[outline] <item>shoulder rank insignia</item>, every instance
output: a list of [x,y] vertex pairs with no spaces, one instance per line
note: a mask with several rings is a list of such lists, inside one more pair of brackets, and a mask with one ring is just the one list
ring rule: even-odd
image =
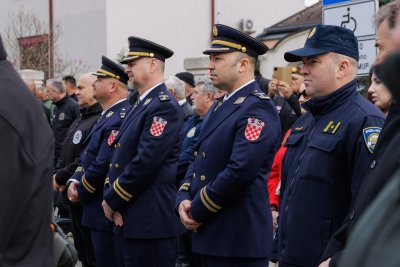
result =
[[162,93],[164,92],[160,93],[159,97],[160,101],[169,101],[170,99],[168,95],[164,94]]
[[252,94],[256,96],[261,99],[270,99],[270,97],[265,94],[266,93],[260,92],[257,90],[255,92],[254,90]]
[[126,114],[126,109],[124,108],[122,108],[120,112],[120,118],[123,119],[124,119],[124,118]]
[[111,117],[114,113],[113,111],[109,111],[106,116],[107,118]]
[[247,97],[238,97],[234,103],[236,105],[243,103],[246,98]]
[[292,131],[293,132],[302,132],[306,130],[307,128],[307,126],[297,126],[299,127],[295,127]]
[[381,128],[379,127],[369,127],[363,129],[363,135],[365,143],[367,147],[371,154],[373,153],[373,152],[379,136],[381,132]]
[[148,100],[147,98],[143,105],[144,106],[148,105],[152,100],[152,98],[148,98]]
[[341,122],[339,122],[335,123],[334,121],[330,121],[324,129],[323,132],[326,133],[331,134],[335,134],[335,133],[341,124]]

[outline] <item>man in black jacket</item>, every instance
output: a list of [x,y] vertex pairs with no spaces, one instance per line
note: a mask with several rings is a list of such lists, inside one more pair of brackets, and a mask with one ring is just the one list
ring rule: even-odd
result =
[[391,177],[399,164],[398,160],[400,155],[398,147],[400,135],[400,106],[396,96],[400,83],[398,73],[400,62],[392,59],[387,62],[383,59],[399,48],[395,46],[390,31],[395,27],[395,19],[398,13],[398,6],[399,1],[395,1],[384,6],[380,9],[377,15],[376,22],[378,30],[376,43],[379,51],[375,62],[385,61],[382,65],[378,65],[375,72],[378,77],[391,91],[394,96],[394,100],[392,104],[378,140],[375,147],[373,157],[370,162],[369,166],[359,190],[359,193],[353,203],[342,225],[334,234],[331,238],[323,254],[322,259],[321,267],[328,266],[336,266],[346,245],[348,237],[352,232],[355,224],[366,209]]
[[1,170],[0,181],[0,267],[12,267],[35,266],[50,267],[54,266],[53,257],[53,236],[50,229],[51,217],[51,185],[50,178],[53,170],[54,140],[51,130],[45,118],[40,104],[29,90],[11,65],[6,59],[6,54],[0,38],[0,147],[0,166]]
[[56,143],[55,156],[54,167],[57,164],[59,156],[60,156],[61,148],[68,130],[72,122],[80,116],[79,105],[67,95],[66,90],[62,82],[56,79],[49,79],[46,83],[46,89],[50,98],[56,106],[54,112],[52,120],[52,126],[55,139]]
[[[53,177],[53,190],[60,192],[64,191],[67,182],[74,173],[79,164],[79,157],[80,153],[83,148],[83,143],[91,130],[93,125],[98,119],[102,110],[101,106],[96,100],[93,95],[93,84],[96,79],[90,72],[79,77],[77,88],[75,92],[79,106],[81,107],[81,115],[73,122],[68,130]],[[74,243],[79,255],[79,259],[84,266],[95,266],[95,259],[93,251],[90,230],[81,224],[83,211],[83,206],[79,203],[75,203],[69,202],[72,221],[72,230],[74,239]]]

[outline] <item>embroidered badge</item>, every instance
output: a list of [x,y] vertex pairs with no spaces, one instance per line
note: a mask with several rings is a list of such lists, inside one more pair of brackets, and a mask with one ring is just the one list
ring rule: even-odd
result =
[[260,136],[262,130],[265,124],[264,123],[264,122],[259,119],[253,118],[248,118],[248,122],[245,131],[245,138],[250,141],[256,141]]
[[326,133],[331,134],[335,134],[336,130],[337,131],[341,124],[341,122],[337,122],[336,125],[334,121],[330,121],[324,129],[323,132]]
[[114,113],[113,111],[109,111],[106,116],[107,118],[111,117]]
[[59,114],[59,120],[64,120],[65,118],[65,112],[64,114],[63,112]]
[[160,117],[155,116],[154,118],[153,116],[153,122],[151,126],[150,131],[151,135],[156,136],[160,136],[163,132],[167,124],[167,121]]
[[381,131],[381,128],[379,127],[369,127],[363,129],[363,134],[365,142],[366,145],[371,154],[373,153],[374,149]]
[[147,98],[143,105],[145,106],[149,104],[151,102],[152,98],[148,98],[148,100]]
[[196,127],[192,127],[194,128],[191,128],[187,134],[188,139],[189,138],[193,137],[196,131]]
[[117,136],[119,131],[117,130],[112,130],[108,138],[108,144],[110,147],[115,140]]
[[79,129],[78,131],[76,131],[73,137],[73,144],[79,144],[81,140],[82,136],[82,133]]

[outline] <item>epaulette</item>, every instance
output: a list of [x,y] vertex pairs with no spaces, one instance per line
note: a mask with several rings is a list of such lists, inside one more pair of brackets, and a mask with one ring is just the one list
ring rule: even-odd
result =
[[166,101],[170,101],[170,97],[162,92],[159,94],[159,97],[160,101],[164,101],[162,102]]
[[122,108],[120,112],[120,118],[123,119],[124,119],[124,118],[126,114],[126,109],[124,108]]
[[270,97],[265,94],[265,93],[258,90],[255,90],[251,93],[261,99],[271,99]]

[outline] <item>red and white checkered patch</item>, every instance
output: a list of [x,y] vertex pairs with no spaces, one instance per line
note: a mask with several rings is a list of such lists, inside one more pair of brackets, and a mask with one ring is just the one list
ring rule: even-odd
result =
[[259,119],[253,118],[248,118],[248,122],[245,131],[245,138],[250,141],[256,141],[260,136],[262,130],[265,124],[264,123],[264,122]]
[[112,130],[108,138],[108,144],[110,147],[115,140],[117,136],[119,131],[117,130]]
[[154,118],[153,116],[153,122],[151,126],[150,131],[151,135],[156,136],[160,136],[163,132],[167,124],[167,121],[164,119],[160,117],[155,116]]

